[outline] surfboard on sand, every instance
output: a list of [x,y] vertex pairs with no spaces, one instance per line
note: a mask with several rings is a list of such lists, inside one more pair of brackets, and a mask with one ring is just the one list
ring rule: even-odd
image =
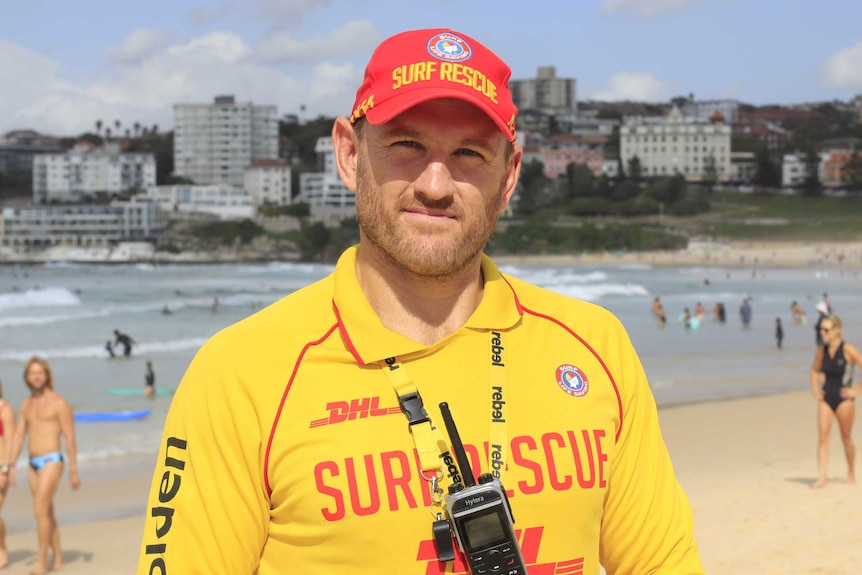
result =
[[119,421],[140,419],[149,415],[150,409],[143,409],[141,410],[111,411],[97,412],[83,412],[74,414],[74,420],[77,422],[91,422],[114,421]]
[[[144,395],[144,390],[141,388],[107,388],[108,393],[115,395]],[[163,388],[157,388],[154,392],[158,395],[168,395],[173,393],[173,389]]]

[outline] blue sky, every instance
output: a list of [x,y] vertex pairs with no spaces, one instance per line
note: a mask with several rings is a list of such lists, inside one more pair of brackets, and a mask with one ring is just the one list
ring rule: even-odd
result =
[[862,92],[862,1],[742,0],[549,0],[515,1],[297,0],[0,0],[0,133],[27,128],[62,136],[94,129],[95,122],[152,125],[173,129],[173,103],[210,102],[215,94],[234,94],[238,100],[278,105],[279,114],[300,113],[303,118],[349,113],[364,65],[379,40],[410,28],[451,27],[484,42],[512,66],[514,79],[534,77],[538,66],[555,65],[558,75],[578,80],[578,99],[662,101],[692,92],[698,99],[733,98],[750,104],[788,104],[850,98]]

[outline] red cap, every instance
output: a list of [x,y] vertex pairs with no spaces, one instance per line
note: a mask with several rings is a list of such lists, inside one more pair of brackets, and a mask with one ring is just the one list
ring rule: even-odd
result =
[[513,102],[508,83],[512,71],[501,59],[477,41],[461,33],[446,29],[428,29],[403,32],[384,40],[375,50],[366,68],[364,80],[358,91],[350,119],[351,124],[363,116],[374,125],[385,123],[411,107],[426,101],[439,98],[455,98],[474,104],[486,113],[497,125],[510,141],[514,141],[517,109]]

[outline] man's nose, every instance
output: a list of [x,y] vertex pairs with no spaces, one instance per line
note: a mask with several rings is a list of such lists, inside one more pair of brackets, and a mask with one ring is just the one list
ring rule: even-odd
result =
[[441,160],[432,160],[427,163],[422,171],[414,182],[414,188],[417,193],[431,200],[438,200],[450,197],[455,194],[455,181],[449,168],[445,162]]

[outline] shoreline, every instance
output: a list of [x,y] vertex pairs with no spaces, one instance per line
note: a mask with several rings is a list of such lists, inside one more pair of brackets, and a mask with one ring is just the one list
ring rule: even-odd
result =
[[[862,241],[751,241],[716,242],[692,241],[686,249],[678,250],[581,252],[577,254],[489,254],[498,264],[561,265],[581,266],[590,265],[646,265],[658,267],[685,267],[689,266],[738,269],[821,268],[840,270],[862,270]],[[169,254],[123,259],[32,257],[0,257],[0,266],[57,264],[62,263],[92,265],[208,265],[231,264],[300,263],[334,264],[334,262],[299,262],[294,257],[273,258],[269,256],[253,257],[246,255],[186,252],[179,254]]]

